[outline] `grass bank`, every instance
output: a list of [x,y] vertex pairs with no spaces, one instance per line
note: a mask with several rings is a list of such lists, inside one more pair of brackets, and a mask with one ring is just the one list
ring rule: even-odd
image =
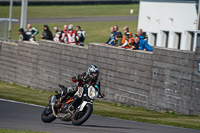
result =
[[46,132],[39,132],[35,131],[23,130],[18,130],[4,129],[0,129],[0,133],[48,133]]
[[[80,25],[82,29],[86,31],[86,36],[85,43],[86,45],[91,42],[98,42],[103,43],[107,41],[110,35],[110,27],[116,25],[120,26],[119,27],[119,32],[120,30],[123,34],[123,27],[127,25],[129,28],[131,32],[136,33],[137,29],[137,21],[110,21],[108,22],[79,22],[71,23],[75,26]],[[11,38],[15,40],[19,40],[18,30],[20,26],[19,24],[13,24],[12,27],[12,31],[11,36],[12,34]],[[39,30],[39,34],[37,35],[36,36],[36,41],[38,41],[41,39],[40,35],[42,35],[43,29],[43,25],[45,24],[33,24],[31,25],[35,27]],[[53,31],[54,26],[58,26],[59,29],[62,30],[64,24],[69,24],[67,23],[52,23],[48,24],[54,36],[54,29]]]
[[[28,10],[27,17],[30,18],[41,18],[46,17],[44,18],[53,17],[75,17],[98,16],[119,16],[134,15],[138,15],[139,5],[140,4],[126,4],[124,5],[77,5],[69,5],[61,6],[63,5],[57,6],[59,5],[53,6],[55,5],[49,6],[28,6]],[[9,6],[0,6],[0,18],[8,18],[9,16]],[[20,18],[21,12],[21,6],[13,6],[13,18]],[[132,14],[130,14],[130,9],[134,9],[134,13]]]
[[[94,104],[94,109],[93,114],[99,115],[101,116],[117,118],[127,120],[128,120],[151,123],[156,124],[173,126],[180,127],[195,129],[199,129],[200,131],[200,117],[198,116],[187,116],[171,112],[167,113],[160,113],[140,108],[127,106],[119,106],[116,104],[110,103],[106,103],[95,101]],[[1,82],[0,83],[0,98],[8,99],[13,100],[41,105],[47,105],[47,101],[46,100],[49,96],[53,94],[52,92],[43,91],[35,89],[24,87],[14,84],[9,84]]]

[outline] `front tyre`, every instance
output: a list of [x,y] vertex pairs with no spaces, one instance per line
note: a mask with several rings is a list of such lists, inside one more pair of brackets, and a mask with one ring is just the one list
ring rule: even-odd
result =
[[74,113],[72,120],[72,124],[75,125],[81,125],[89,118],[92,113],[93,109],[93,105],[91,104],[86,104],[86,105],[83,110],[83,111],[78,112],[80,111],[78,111]]
[[56,118],[53,114],[53,112],[50,104],[48,104],[44,109],[41,115],[41,118],[43,122],[48,123],[49,123],[55,120]]

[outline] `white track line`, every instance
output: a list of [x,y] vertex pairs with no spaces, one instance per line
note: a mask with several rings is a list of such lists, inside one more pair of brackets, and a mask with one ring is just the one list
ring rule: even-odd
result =
[[2,99],[0,97],[0,101],[3,101],[15,103],[28,105],[37,107],[41,107],[44,108],[44,106],[33,104],[32,104],[21,102],[16,101],[12,100]]

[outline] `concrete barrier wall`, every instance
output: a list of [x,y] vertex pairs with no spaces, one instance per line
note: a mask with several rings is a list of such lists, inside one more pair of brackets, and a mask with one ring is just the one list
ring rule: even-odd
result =
[[106,95],[105,101],[140,107],[161,112],[172,111],[189,115],[193,114],[200,115],[200,89],[200,74],[198,71],[198,59],[200,56],[200,48],[196,48],[196,52],[191,52],[154,47],[154,52],[136,51],[109,46],[105,46],[97,43],[92,43],[85,47],[68,45],[49,41],[41,40],[39,44],[35,44],[27,42],[22,42],[17,44],[5,42],[0,42],[0,80],[8,82],[14,82],[23,85],[52,91],[58,89],[58,84],[73,85],[71,77],[83,72],[87,70],[88,66],[92,63],[100,67],[100,74],[101,86]]

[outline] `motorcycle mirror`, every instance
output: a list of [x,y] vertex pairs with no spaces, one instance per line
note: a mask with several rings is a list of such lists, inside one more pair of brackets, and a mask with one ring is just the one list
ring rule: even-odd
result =
[[102,97],[105,97],[105,94],[103,93],[101,93]]

